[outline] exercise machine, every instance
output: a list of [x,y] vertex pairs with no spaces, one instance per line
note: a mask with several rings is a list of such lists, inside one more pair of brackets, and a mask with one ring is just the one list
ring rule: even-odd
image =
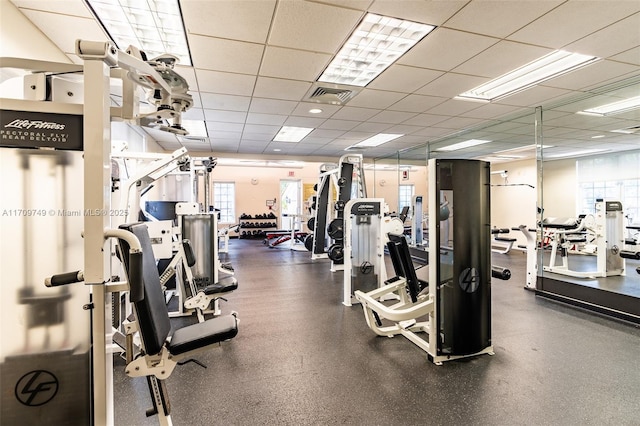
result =
[[[317,189],[313,235],[313,239],[305,244],[312,247],[312,259],[330,258],[331,262],[331,272],[344,269],[344,209],[347,202],[353,198],[366,198],[366,188],[363,163],[363,158],[361,154],[346,154],[340,158],[338,166],[333,168],[323,167],[327,170],[321,172]],[[338,195],[334,203],[332,199],[332,192]]]
[[404,228],[402,219],[386,216],[384,199],[378,198],[359,198],[348,201],[345,206],[344,250],[343,305],[348,306],[359,302],[354,297],[354,291],[360,291],[367,292],[383,286],[387,278],[384,256],[384,248],[389,233],[402,235]]
[[491,228],[492,240],[492,244],[491,251],[501,254],[506,254],[510,251],[517,239],[506,236],[511,230],[507,228]]
[[[489,163],[475,160],[457,160],[431,159],[428,164],[429,178],[429,217],[439,218],[441,201],[446,198],[450,209],[457,205],[455,219],[451,221],[447,236],[441,228],[441,221],[429,220],[429,283],[419,281],[412,263],[406,237],[390,235],[388,246],[396,275],[383,287],[367,292],[355,291],[355,296],[361,303],[367,324],[377,335],[390,337],[402,335],[427,353],[428,358],[437,364],[450,360],[483,354],[493,354],[491,335],[491,299],[490,282],[492,275],[490,241],[490,228]],[[399,301],[391,306],[380,300],[391,296]],[[446,245],[446,250],[437,249]]]
[[411,245],[415,247],[423,246],[424,242],[424,230],[423,225],[424,221],[423,204],[423,195],[415,195],[412,199],[412,203],[411,228]]
[[[549,264],[543,267],[543,271],[565,275],[578,278],[594,278],[621,275],[625,273],[625,261],[621,253],[624,246],[623,215],[622,204],[618,201],[597,200],[595,204],[596,213],[585,217],[578,221],[574,219],[560,218],[544,218],[540,224],[550,238],[551,250]],[[569,260],[570,247],[577,241],[586,242],[590,248],[588,254],[595,251],[596,259],[596,270],[580,270],[570,269]],[[579,240],[571,239],[570,235],[585,233],[585,238]],[[561,263],[556,263],[559,255]],[[592,240],[587,242],[590,236]]]

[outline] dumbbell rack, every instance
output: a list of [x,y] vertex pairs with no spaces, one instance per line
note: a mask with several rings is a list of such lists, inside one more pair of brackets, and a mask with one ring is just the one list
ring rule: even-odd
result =
[[271,213],[264,213],[266,214],[248,215],[243,214],[239,218],[239,222],[240,226],[238,232],[238,237],[242,239],[261,239],[265,237],[265,229],[277,229],[277,217]]

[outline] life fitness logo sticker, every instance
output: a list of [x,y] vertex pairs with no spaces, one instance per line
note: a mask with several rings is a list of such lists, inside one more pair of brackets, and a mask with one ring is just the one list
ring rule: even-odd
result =
[[43,370],[34,370],[22,376],[18,381],[15,387],[15,394],[18,401],[24,405],[32,407],[40,406],[45,404],[52,400],[58,392],[59,384],[57,377],[53,373]]
[[83,150],[83,115],[78,115],[6,110],[0,110],[0,147],[32,148],[51,148],[67,150]]
[[459,284],[463,291],[469,293],[473,293],[478,289],[480,282],[480,277],[478,272],[476,268],[465,268],[459,276]]

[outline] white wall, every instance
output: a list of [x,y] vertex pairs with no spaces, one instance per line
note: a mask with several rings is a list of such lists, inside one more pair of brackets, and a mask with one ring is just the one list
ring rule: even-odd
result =
[[544,217],[576,217],[577,213],[577,205],[576,194],[577,190],[576,159],[547,161],[543,162],[543,172],[542,205],[544,209]]

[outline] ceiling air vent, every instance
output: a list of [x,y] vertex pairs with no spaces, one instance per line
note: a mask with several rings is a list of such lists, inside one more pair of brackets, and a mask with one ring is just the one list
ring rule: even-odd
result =
[[180,138],[182,142],[193,143],[208,143],[207,138],[203,137],[195,136],[183,136]]
[[355,96],[361,89],[360,87],[322,83],[322,85],[315,83],[306,95],[305,100],[318,103],[338,105],[343,105]]

